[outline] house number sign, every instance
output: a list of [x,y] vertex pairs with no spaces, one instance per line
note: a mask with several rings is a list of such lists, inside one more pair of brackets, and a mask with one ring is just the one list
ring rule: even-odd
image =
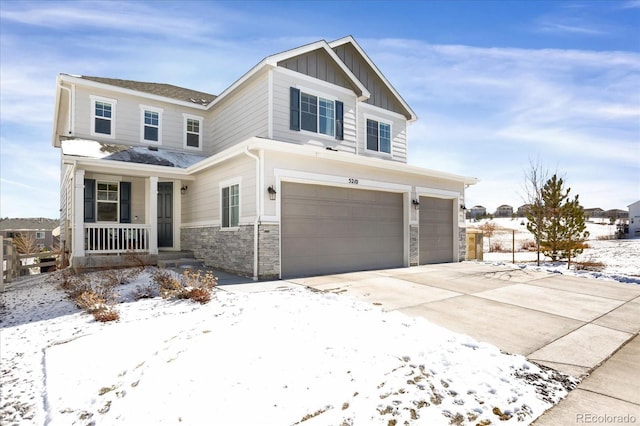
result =
[[349,184],[353,184],[357,185],[359,182],[357,178],[349,178],[348,180]]

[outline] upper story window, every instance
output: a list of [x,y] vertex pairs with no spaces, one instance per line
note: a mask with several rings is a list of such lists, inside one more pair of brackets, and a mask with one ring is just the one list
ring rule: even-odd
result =
[[41,240],[41,239],[45,239],[45,232],[43,231],[36,231],[36,239]]
[[150,142],[161,143],[162,127],[162,109],[145,106],[140,106],[141,114],[141,142]]
[[389,124],[370,119],[366,119],[366,146],[368,150],[381,152],[389,154],[391,153],[391,125]]
[[184,114],[185,120],[185,125],[184,144],[185,148],[197,149],[202,150],[202,138],[203,118],[201,117]]
[[95,96],[91,96],[91,109],[92,113],[91,128],[91,135],[113,138],[115,137],[115,112],[117,100],[105,98]]
[[221,196],[222,204],[221,208],[222,214],[222,227],[227,228],[238,227],[239,223],[239,183],[221,187]]
[[297,88],[291,86],[290,91],[290,129],[298,131],[303,130],[315,133],[323,134],[341,140],[343,139],[343,111],[344,107],[342,101],[334,100],[304,92]]

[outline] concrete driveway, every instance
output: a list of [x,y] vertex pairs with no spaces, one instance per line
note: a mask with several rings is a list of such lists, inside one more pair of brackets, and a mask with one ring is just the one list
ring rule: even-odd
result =
[[584,423],[615,424],[621,420],[613,416],[629,416],[626,424],[640,424],[640,337],[640,285],[598,280],[470,262],[428,265],[408,268],[340,274],[287,280],[292,283],[339,294],[343,294],[381,306],[384,310],[399,311],[411,316],[422,317],[451,330],[469,335],[481,341],[492,343],[506,352],[521,354],[538,363],[575,376],[591,375],[563,401],[537,420],[536,425],[580,424]]

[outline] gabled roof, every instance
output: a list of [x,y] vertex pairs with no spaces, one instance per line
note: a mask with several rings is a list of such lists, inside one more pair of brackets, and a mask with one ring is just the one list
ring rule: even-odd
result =
[[417,120],[417,116],[415,113],[378,68],[371,60],[360,46],[351,35],[339,39],[338,39],[329,43],[329,45],[332,49],[345,44],[351,44],[369,66],[374,72],[384,83],[406,110],[409,122]]
[[142,82],[138,81],[109,78],[90,76],[75,76],[82,79],[110,85],[136,91],[196,104],[203,105],[207,105],[213,101],[217,96],[212,94],[163,83]]

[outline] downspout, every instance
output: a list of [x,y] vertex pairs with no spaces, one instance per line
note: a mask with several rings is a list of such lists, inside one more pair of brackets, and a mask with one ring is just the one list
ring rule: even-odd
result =
[[253,276],[253,280],[256,281],[258,280],[258,238],[259,234],[258,229],[260,217],[260,188],[262,187],[261,183],[260,166],[260,158],[250,152],[248,146],[245,146],[245,154],[256,161],[256,211],[254,223],[254,255]]

